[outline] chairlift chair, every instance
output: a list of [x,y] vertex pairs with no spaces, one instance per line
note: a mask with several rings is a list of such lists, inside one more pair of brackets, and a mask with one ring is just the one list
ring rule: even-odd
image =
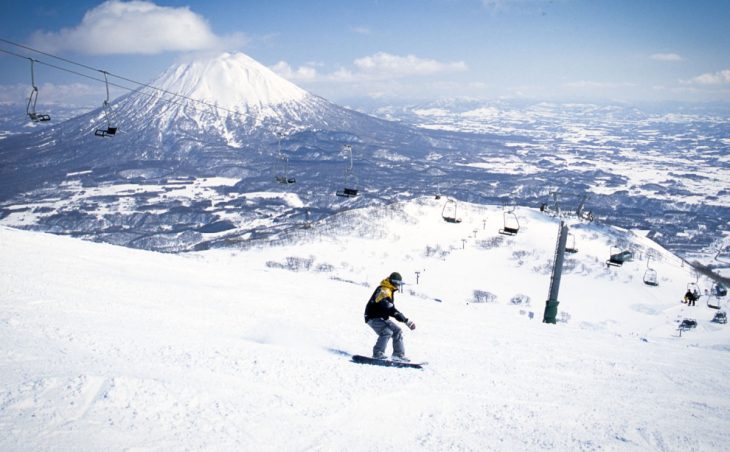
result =
[[104,112],[107,124],[107,129],[96,129],[95,136],[104,137],[110,137],[116,135],[117,131],[117,127],[112,125],[112,114],[111,107],[109,101],[109,87],[107,75],[107,71],[99,71],[104,74],[106,90],[106,98],[102,105]]
[[727,294],[727,290],[726,286],[722,283],[721,282],[718,282],[714,283],[712,288],[712,292],[715,296],[716,297],[720,298],[721,297],[725,297]]
[[565,251],[565,252],[570,253],[577,253],[578,251],[575,241],[575,237],[572,233],[568,233],[568,240],[566,244]]
[[633,257],[633,253],[629,251],[622,251],[614,253],[613,250],[614,248],[619,249],[615,247],[611,246],[609,259],[606,262],[607,266],[622,266],[625,262],[629,260]]
[[647,268],[644,275],[643,280],[643,281],[646,285],[653,286],[658,286],[657,275],[657,274],[656,270],[649,268]]
[[[514,212],[514,209],[503,212],[503,228],[499,229],[500,234],[512,236],[516,235],[519,231],[520,227],[519,222],[517,216]],[[508,226],[508,215],[513,221],[509,222],[510,224]]]
[[707,307],[711,309],[715,309],[718,310],[721,308],[720,303],[720,299],[716,297],[711,296],[707,296]]
[[589,193],[584,193],[575,212],[577,217],[582,220],[591,221],[593,220],[593,216],[591,212],[584,210],[586,203],[591,196]]
[[341,190],[338,190],[336,193],[337,196],[344,197],[353,197],[357,196],[359,192],[358,189],[345,187]]
[[284,184],[292,184],[296,182],[296,179],[294,178],[288,178],[285,176],[277,176],[276,179],[277,182]]
[[344,175],[345,183],[343,189],[336,191],[336,195],[342,197],[346,197],[348,198],[357,196],[359,192],[357,188],[357,178],[353,171],[353,156],[352,149],[350,145],[346,145],[342,148],[349,154],[349,163],[345,170]]
[[697,327],[697,321],[694,319],[692,319],[684,318],[678,327],[678,329],[683,330],[681,331],[686,331]]
[[691,282],[687,284],[687,290],[691,292],[696,296],[698,297],[701,295],[701,291],[697,282]]
[[32,90],[30,94],[26,110],[29,117],[31,121],[36,122],[43,122],[50,121],[50,116],[46,114],[40,114],[36,112],[36,106],[38,95],[38,89],[35,83],[34,74],[34,64],[35,60],[29,58],[31,65],[31,78]]
[[647,261],[647,267],[643,277],[643,281],[646,285],[653,286],[658,286],[657,271],[649,266],[650,259],[648,256]]
[[449,223],[461,223],[462,219],[457,217],[457,202],[453,199],[447,199],[443,207],[442,212],[442,216],[443,220]]
[[716,312],[711,322],[721,324],[725,324],[727,323],[727,319],[726,312],[724,311],[719,311],[717,312]]
[[276,174],[275,179],[278,183],[285,184],[291,184],[296,182],[296,178],[288,176],[288,159],[282,151],[281,144],[281,133],[277,133],[279,144],[279,148],[278,153],[276,157],[275,170]]
[[275,177],[276,181],[282,184],[291,184],[296,183],[296,178],[288,176],[288,158],[284,157],[283,155],[276,159],[282,162],[281,165],[277,165],[277,169],[280,166],[284,167],[283,171],[278,171]]
[[591,222],[595,220],[593,213],[590,211],[583,211],[579,216],[579,218],[588,222]]

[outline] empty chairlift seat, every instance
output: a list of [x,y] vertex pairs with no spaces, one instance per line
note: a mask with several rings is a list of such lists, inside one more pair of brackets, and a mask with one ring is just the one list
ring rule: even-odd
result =
[[106,71],[100,71],[104,74],[106,89],[106,98],[103,103],[102,107],[107,124],[107,129],[95,129],[95,136],[104,137],[108,137],[115,136],[118,130],[117,127],[112,125],[112,112],[111,107],[109,101],[109,91],[107,73]]
[[355,175],[353,169],[353,156],[352,147],[349,145],[343,145],[343,152],[348,156],[349,162],[344,171],[344,189],[335,191],[337,196],[349,198],[358,196],[359,191],[356,187],[358,186],[358,179]]
[[718,311],[720,312],[716,312],[712,320],[713,323],[724,324],[728,323],[727,322],[726,313],[723,311]]
[[95,135],[98,136],[102,137],[113,136],[115,135],[117,131],[117,127],[108,127],[105,129],[96,129],[95,131]]
[[627,261],[631,260],[633,256],[633,253],[629,251],[622,251],[617,253],[611,254],[609,258],[605,263],[609,266],[621,266]]
[[574,254],[578,252],[577,246],[576,245],[575,236],[571,233],[568,234],[568,238],[566,241],[565,252]]
[[519,221],[514,211],[509,211],[503,213],[503,228],[499,229],[500,234],[512,236],[517,234],[520,228]]
[[336,193],[337,196],[346,197],[354,197],[358,195],[359,191],[358,189],[345,187],[341,190],[338,190]]
[[646,270],[643,278],[643,282],[647,285],[652,286],[658,286],[657,273],[656,271],[650,268]]
[[442,218],[445,222],[450,223],[461,223],[462,219],[457,217],[457,211],[458,203],[453,199],[447,199],[442,209]]
[[32,90],[30,94],[27,106],[27,114],[32,122],[43,122],[50,121],[51,117],[46,114],[40,114],[36,112],[36,105],[38,97],[38,89],[35,83],[34,74],[34,64],[35,60],[29,59],[31,63],[31,72]]

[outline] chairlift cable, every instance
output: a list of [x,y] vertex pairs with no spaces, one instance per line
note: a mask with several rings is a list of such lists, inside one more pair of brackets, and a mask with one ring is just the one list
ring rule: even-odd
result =
[[[141,91],[142,88],[133,88],[112,82],[108,82],[108,85],[123,89],[131,92],[135,94],[157,99],[172,104],[188,106],[196,111],[204,112],[206,111],[199,108],[184,101],[164,98],[158,94]],[[104,79],[99,78],[86,74],[39,60],[33,59],[34,62],[41,64],[63,71],[102,83],[106,83]],[[28,59],[30,58],[1,48],[0,51],[24,59]],[[236,113],[238,113],[221,107],[210,105],[215,108]],[[105,71],[97,70],[99,72],[103,72]]]
[[[234,114],[241,114],[241,112],[220,106],[209,102],[166,90],[147,83],[140,82],[129,78],[96,68],[45,52],[4,39],[0,37],[0,41],[28,50],[42,54],[59,60],[71,64],[96,72],[102,72],[112,77],[141,86],[138,88],[132,88],[114,83],[109,82],[110,85],[149,96],[150,97],[155,97],[151,94],[137,91],[142,88],[148,88],[166,94],[210,107],[219,110]],[[73,70],[48,63],[37,59],[32,59],[36,62],[64,71],[100,82],[105,81]],[[29,57],[4,49],[0,49],[1,51],[14,56],[25,59],[29,59]],[[170,99],[159,98],[164,101],[184,105],[183,103]]]

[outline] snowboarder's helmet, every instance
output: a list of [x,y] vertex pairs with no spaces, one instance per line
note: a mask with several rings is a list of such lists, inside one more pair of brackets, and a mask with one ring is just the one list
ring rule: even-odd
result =
[[392,284],[399,287],[403,284],[402,276],[397,272],[392,272],[388,278],[388,279]]

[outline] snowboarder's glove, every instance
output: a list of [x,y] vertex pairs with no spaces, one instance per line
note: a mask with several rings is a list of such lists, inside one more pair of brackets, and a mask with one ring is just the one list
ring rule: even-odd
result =
[[406,323],[406,324],[411,330],[415,330],[416,326],[414,322],[410,320],[409,319]]

